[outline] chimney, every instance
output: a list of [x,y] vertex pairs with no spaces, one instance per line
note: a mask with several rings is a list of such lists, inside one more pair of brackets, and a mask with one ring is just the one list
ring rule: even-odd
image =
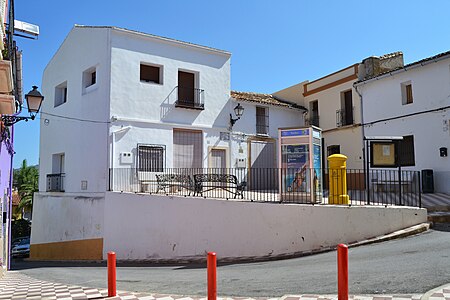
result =
[[372,56],[367,58],[363,60],[359,67],[360,72],[359,73],[359,80],[365,80],[376,76],[382,73],[388,72],[396,69],[401,68],[404,66],[403,56],[403,52],[395,52],[391,53],[378,57],[379,56]]

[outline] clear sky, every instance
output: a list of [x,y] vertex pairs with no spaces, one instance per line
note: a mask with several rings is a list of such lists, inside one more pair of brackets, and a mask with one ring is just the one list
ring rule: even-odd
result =
[[[15,19],[40,26],[40,35],[37,41],[16,37],[17,45],[23,52],[23,64],[24,94],[31,90],[32,85],[41,85],[42,74],[45,67],[74,24],[91,25],[108,25],[126,28],[226,50],[232,52],[231,85],[233,90],[271,93],[305,80],[313,80],[360,61],[366,57],[400,51],[404,53],[405,64],[450,50],[450,1],[444,0],[375,1],[293,0],[221,0],[130,0],[126,1],[110,0],[43,0],[39,1],[15,0]],[[15,151],[14,166],[18,167],[23,159],[27,159],[29,164],[37,164],[39,155],[39,121],[18,123],[15,127]]]

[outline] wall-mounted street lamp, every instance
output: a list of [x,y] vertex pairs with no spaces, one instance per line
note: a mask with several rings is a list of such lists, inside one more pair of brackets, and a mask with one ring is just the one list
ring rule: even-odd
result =
[[18,122],[23,120],[27,121],[31,119],[32,120],[34,120],[36,115],[39,111],[42,103],[44,99],[44,96],[37,90],[38,86],[32,86],[33,89],[25,95],[25,98],[27,102],[28,111],[30,115],[30,117],[17,116],[11,115],[6,115],[2,116],[2,119],[4,126],[10,126]]
[[238,105],[234,108],[234,112],[237,117],[238,118],[233,119],[231,112],[230,115],[230,128],[231,130],[237,120],[239,120],[241,116],[242,116],[244,111],[244,107],[240,105],[240,103],[238,103]]

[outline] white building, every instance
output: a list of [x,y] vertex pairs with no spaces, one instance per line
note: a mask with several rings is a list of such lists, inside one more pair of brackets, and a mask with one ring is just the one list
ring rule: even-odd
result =
[[413,170],[420,171],[426,169],[434,170],[434,187],[436,192],[450,193],[450,160],[447,153],[450,146],[450,52],[446,52],[395,69],[389,72],[383,72],[377,75],[367,77],[355,85],[362,97],[364,132],[365,136],[402,136],[403,138],[400,160],[405,170]]
[[[137,169],[152,172],[160,171],[164,168],[219,168],[277,167],[276,156],[277,128],[282,127],[296,127],[304,125],[302,113],[306,110],[298,105],[279,100],[270,95],[230,91],[230,52],[115,27],[76,26],[71,31],[44,71],[42,89],[46,99],[42,106],[40,152],[40,191],[35,199],[33,224],[31,257],[43,259],[61,257],[61,242],[75,241],[69,247],[79,249],[86,247],[84,240],[96,240],[92,247],[100,248],[98,240],[104,238],[101,223],[92,218],[84,220],[82,207],[78,211],[59,205],[66,200],[69,206],[84,198],[86,205],[102,205],[106,192],[115,188],[124,178],[119,169]],[[233,110],[238,102],[244,109],[243,115],[230,129],[230,118],[237,119]],[[130,192],[146,191],[138,178],[128,185]],[[72,222],[85,222],[89,232],[74,232]],[[54,217],[55,229],[40,223]]]

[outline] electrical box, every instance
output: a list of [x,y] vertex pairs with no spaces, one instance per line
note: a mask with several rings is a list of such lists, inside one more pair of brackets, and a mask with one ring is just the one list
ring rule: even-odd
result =
[[88,181],[86,180],[82,180],[81,183],[81,190],[87,190],[88,185]]
[[133,163],[133,159],[132,154],[131,152],[123,152],[121,153],[120,154],[120,163],[125,164],[131,164]]
[[236,161],[236,167],[239,168],[246,168],[247,166],[246,158],[237,158]]

